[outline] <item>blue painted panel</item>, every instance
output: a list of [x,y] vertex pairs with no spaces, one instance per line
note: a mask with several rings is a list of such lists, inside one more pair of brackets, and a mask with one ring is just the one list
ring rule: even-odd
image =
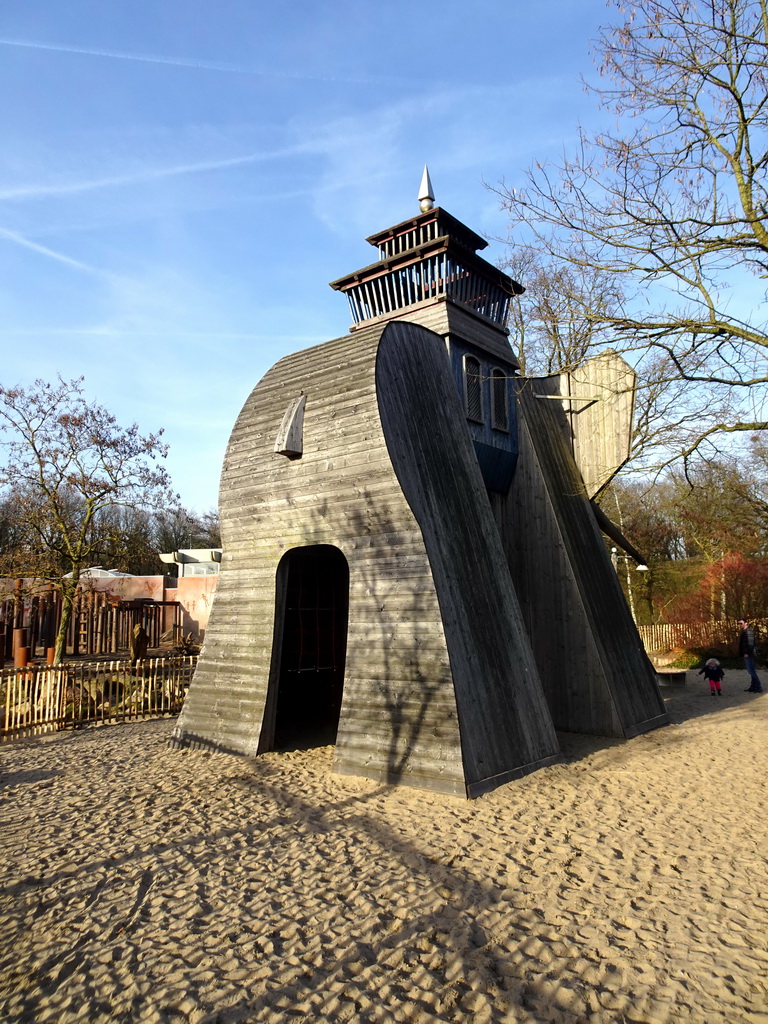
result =
[[486,487],[491,490],[506,494],[511,486],[517,461],[517,451],[513,452],[474,440],[473,443]]

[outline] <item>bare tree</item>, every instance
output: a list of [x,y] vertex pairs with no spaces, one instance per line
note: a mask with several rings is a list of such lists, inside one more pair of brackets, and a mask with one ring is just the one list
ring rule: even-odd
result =
[[734,481],[733,486],[734,491],[743,501],[760,532],[763,544],[763,553],[768,557],[768,436],[761,434],[753,437],[750,449],[743,462],[744,478]]
[[155,518],[153,534],[156,550],[165,552],[188,548],[217,548],[221,546],[218,515],[215,510],[199,515],[179,506],[159,513]]
[[[615,478],[600,496],[600,505],[615,519],[646,557],[651,571],[633,576],[631,586],[640,602],[643,618],[652,621],[671,613],[680,616],[679,621],[723,618],[740,610],[760,608],[756,595],[768,571],[768,537],[765,496],[768,479],[768,464],[762,463],[759,450],[751,460],[746,452],[743,459],[701,462],[687,474],[673,470],[655,485]],[[752,594],[747,604],[741,606],[739,594]]]
[[[522,246],[515,249],[503,266],[517,279],[525,283],[525,293],[514,297],[510,310],[509,325],[523,375],[537,376],[571,371],[601,351],[616,345],[611,322],[623,306],[622,281],[604,270],[570,265],[543,256],[531,247]],[[700,435],[703,423],[720,422],[728,413],[721,396],[708,395],[705,411],[701,407],[701,397],[694,392],[690,384],[676,375],[665,355],[653,348],[632,359],[637,373],[635,392],[635,416],[630,459],[624,470],[625,475],[636,470],[646,472],[652,466],[664,466],[692,444],[692,435]]]
[[524,283],[525,291],[512,299],[508,326],[512,330],[514,344],[523,374],[528,376],[545,375],[572,370],[588,359],[607,344],[607,336],[599,321],[599,314],[610,316],[621,307],[619,284],[612,276],[598,270],[567,265],[561,262],[544,261],[534,248],[521,246],[515,248],[502,266],[512,277]]
[[93,560],[104,567],[136,575],[154,575],[163,573],[155,541],[155,521],[158,514],[144,507],[128,506],[113,506],[101,512],[102,542],[99,548],[94,547]]
[[5,438],[6,461],[0,470],[0,485],[10,490],[6,504],[11,510],[10,520],[25,531],[26,543],[21,551],[16,547],[2,554],[14,575],[30,575],[55,581],[62,591],[62,615],[55,646],[55,659],[58,664],[65,652],[66,637],[81,573],[96,553],[104,550],[122,529],[120,518],[112,514],[116,508],[152,508],[175,501],[166,471],[158,462],[168,451],[159,434],[141,435],[136,424],[123,429],[105,408],[85,401],[81,379],[52,384],[39,380],[28,388],[0,388],[0,427]]
[[[595,330],[611,329],[615,347],[627,352],[655,352],[656,386],[675,380],[705,387],[698,395],[698,409],[709,414],[698,424],[689,407],[677,456],[686,461],[726,434],[767,429],[764,386],[768,381],[768,340],[763,287],[756,282],[768,272],[766,168],[768,164],[768,0],[641,0],[628,6],[614,0],[624,23],[602,30],[595,52],[605,84],[595,90],[603,106],[618,114],[619,132],[581,138],[579,150],[557,167],[537,165],[528,175],[527,186],[519,191],[502,184],[497,190],[511,216],[513,237],[571,272],[588,270],[614,278],[622,298],[618,307],[597,305],[586,312]],[[757,287],[761,295],[734,295],[734,290]]]

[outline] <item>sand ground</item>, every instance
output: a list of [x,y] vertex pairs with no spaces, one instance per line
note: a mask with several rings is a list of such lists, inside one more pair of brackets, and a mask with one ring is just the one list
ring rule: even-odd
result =
[[471,803],[330,774],[331,748],[248,759],[169,748],[170,720],[113,726],[7,745],[0,749],[0,808],[3,852],[0,865],[0,1019],[9,1022],[222,1022],[354,1021],[591,1022],[768,1023],[768,876],[766,872],[766,753],[768,698],[744,693],[746,673],[728,672],[724,698],[711,698],[701,678],[690,672],[685,690],[665,691],[674,725],[627,742],[563,735],[565,760]]

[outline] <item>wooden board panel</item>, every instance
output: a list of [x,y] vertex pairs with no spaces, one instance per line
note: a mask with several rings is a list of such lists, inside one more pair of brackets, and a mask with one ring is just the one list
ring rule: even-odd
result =
[[491,786],[494,779],[515,777],[560,754],[499,537],[493,521],[484,483],[465,423],[464,412],[440,338],[416,325],[392,322],[381,339],[377,367],[377,384],[384,434],[402,489],[421,527],[434,578],[450,657],[458,709],[466,780],[472,792]]
[[[262,730],[270,676],[275,615],[275,577],[281,556],[293,547],[320,543],[336,545],[348,561],[350,577],[348,643],[342,707],[335,753],[335,770],[393,782],[403,782],[463,795],[465,786],[453,684],[440,611],[420,531],[391,466],[380,424],[375,391],[375,362],[381,326],[282,359],[253,390],[233,430],[222,474],[220,509],[224,552],[219,585],[199,666],[177,729],[178,742],[200,742],[253,755],[262,748]],[[302,392],[306,395],[302,458],[290,460],[272,450],[287,404]]]
[[590,360],[570,373],[561,375],[561,392],[574,399],[564,406],[573,438],[573,454],[590,498],[594,498],[629,458],[633,422],[636,375],[633,369],[618,353],[608,350]]
[[351,329],[353,334],[366,329],[370,329],[371,325],[385,326],[388,322],[403,321],[420,324],[444,338],[451,335],[459,336],[464,341],[476,346],[506,362],[518,363],[510,345],[507,331],[481,314],[447,296],[427,299],[410,305],[400,310],[367,320],[364,325],[353,325]]
[[563,427],[564,413],[557,402],[533,398],[539,382],[526,381],[520,385],[521,447],[516,478],[508,498],[494,497],[497,516],[555,726],[565,730],[629,736],[668,722],[654,673],[647,658],[589,504],[585,488],[572,457]]

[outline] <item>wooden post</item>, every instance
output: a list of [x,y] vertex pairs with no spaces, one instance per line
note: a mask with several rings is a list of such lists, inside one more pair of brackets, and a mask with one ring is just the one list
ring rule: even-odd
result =
[[7,606],[7,611],[5,623],[5,658],[10,660],[13,656],[13,616],[14,606],[11,600]]
[[94,653],[99,654],[103,653],[104,647],[104,595],[94,595],[94,614],[95,622]]
[[91,592],[87,597],[85,602],[86,606],[85,626],[86,632],[86,653],[90,656],[94,654],[94,622],[95,600],[95,595]]
[[14,668],[23,668],[27,666],[29,662],[29,648],[27,644],[28,632],[26,628],[21,627],[14,630]]

